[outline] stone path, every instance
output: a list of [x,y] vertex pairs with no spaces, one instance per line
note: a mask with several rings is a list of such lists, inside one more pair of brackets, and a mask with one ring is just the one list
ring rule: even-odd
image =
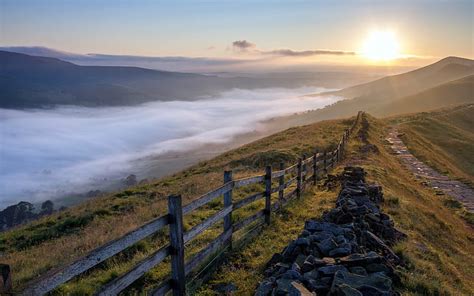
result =
[[426,180],[426,184],[437,190],[440,195],[446,194],[458,200],[463,203],[467,210],[474,213],[474,191],[470,187],[463,183],[455,180],[452,180],[448,177],[439,173],[419,160],[408,151],[406,146],[400,138],[398,130],[394,127],[388,135],[387,139],[391,144],[392,149],[402,161],[403,164],[418,178]]

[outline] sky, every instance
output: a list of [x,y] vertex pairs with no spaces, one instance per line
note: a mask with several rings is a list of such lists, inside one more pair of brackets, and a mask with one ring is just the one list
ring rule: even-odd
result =
[[404,58],[419,59],[434,59],[452,55],[473,58],[473,13],[473,1],[448,0],[374,1],[282,1],[270,0],[260,1],[240,0],[201,1],[101,0],[0,0],[1,46],[43,46],[76,53],[95,53],[125,55],[205,57],[225,58],[260,58],[270,56],[280,56],[283,62],[287,59],[310,61],[344,62],[358,60],[359,53],[364,47],[364,43],[374,31],[386,31],[392,33]]

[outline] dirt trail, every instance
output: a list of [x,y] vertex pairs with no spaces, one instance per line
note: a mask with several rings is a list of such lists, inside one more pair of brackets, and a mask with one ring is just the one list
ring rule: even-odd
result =
[[446,194],[460,201],[469,212],[474,212],[474,191],[464,183],[454,180],[452,180],[448,177],[439,173],[419,160],[409,152],[404,142],[400,139],[398,130],[394,127],[388,135],[387,139],[391,144],[393,150],[401,160],[404,165],[418,178],[426,180],[428,185],[437,190],[442,194]]

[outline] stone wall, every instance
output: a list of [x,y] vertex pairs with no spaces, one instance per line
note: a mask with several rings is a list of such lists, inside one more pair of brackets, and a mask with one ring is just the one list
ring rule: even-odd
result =
[[382,213],[378,204],[383,201],[383,194],[380,186],[366,184],[364,169],[357,167],[346,167],[340,178],[342,188],[338,196],[335,208],[329,212],[324,214],[322,221],[311,220],[306,221],[304,229],[298,238],[290,243],[280,254],[275,254],[270,261],[265,272],[266,279],[262,281],[256,291],[256,295],[397,295],[393,288],[393,283],[396,278],[394,267],[402,262],[389,247],[406,236],[394,228],[393,222],[388,215]]

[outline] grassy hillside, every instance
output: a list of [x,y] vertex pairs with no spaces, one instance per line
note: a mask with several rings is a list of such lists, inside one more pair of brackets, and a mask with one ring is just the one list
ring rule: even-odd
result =
[[[40,220],[0,234],[0,249],[4,254],[1,261],[11,265],[13,269],[14,287],[21,288],[24,283],[51,269],[65,264],[99,246],[126,233],[151,219],[162,215],[167,209],[165,198],[172,193],[183,194],[184,204],[223,183],[223,169],[233,169],[235,179],[262,172],[266,164],[278,165],[280,161],[292,163],[304,153],[311,154],[314,150],[333,149],[342,134],[351,124],[353,119],[330,121],[289,129],[228,152],[208,161],[203,162],[188,169],[154,183],[143,185],[93,200]],[[136,263],[160,247],[164,242],[162,234],[140,243],[112,259],[107,261],[83,277],[66,285],[61,289],[62,293],[90,294],[101,285],[124,272]],[[219,201],[185,219],[186,229],[216,212],[220,206]],[[215,230],[202,234],[190,248],[191,254],[217,235]],[[154,284],[167,270],[159,268],[149,273],[137,286]],[[238,219],[256,211],[256,207],[264,205],[257,203],[240,210],[233,216]],[[234,192],[234,199],[253,193],[251,191]],[[258,186],[249,190],[262,191]]]
[[473,184],[474,183],[474,105],[471,104],[452,109],[446,109],[429,113],[422,113],[401,117],[393,120],[396,122],[400,122],[399,131],[404,134],[402,138],[410,151],[419,159],[441,172],[449,175],[454,178]]
[[338,95],[348,98],[370,97],[382,100],[388,100],[413,94],[434,87],[438,85],[470,75],[474,74],[474,60],[457,57],[448,57],[424,67],[405,73],[386,77],[367,83],[343,89],[332,93]]
[[355,110],[364,110],[376,116],[386,116],[416,112],[429,111],[439,108],[474,102],[474,81],[473,77],[474,71],[474,61],[472,60],[454,57],[450,57],[428,66],[406,73],[387,77],[368,83],[326,94],[342,96],[348,98],[307,115],[325,119],[331,119],[349,116]]
[[[350,143],[348,157],[335,171],[341,171],[345,164],[360,165],[368,171],[368,181],[378,183],[383,186],[385,199],[382,209],[394,219],[396,227],[407,234],[408,238],[395,246],[395,252],[405,260],[405,266],[399,269],[400,282],[397,288],[403,295],[472,295],[474,291],[474,259],[471,255],[474,251],[474,232],[454,210],[446,206],[448,198],[437,196],[434,191],[423,186],[408,172],[404,168],[384,140],[384,136],[389,132],[390,126],[387,121],[378,120],[369,116],[369,142],[375,145],[375,151],[368,154],[361,154],[362,145],[358,139],[353,137]],[[339,189],[329,190],[322,188],[314,189],[306,194],[303,199],[293,202],[285,212],[274,216],[274,224],[264,229],[255,240],[246,247],[233,253],[229,261],[218,270],[210,281],[200,289],[198,295],[220,295],[216,291],[221,287],[231,283],[237,287],[240,295],[252,295],[259,281],[264,277],[263,272],[265,264],[275,252],[279,252],[303,229],[304,221],[309,218],[320,217],[324,210],[332,207]]]
[[[143,185],[103,197],[5,233],[0,234],[0,246],[4,254],[1,261],[13,266],[14,286],[18,287],[36,276],[85,254],[97,246],[122,235],[126,232],[163,213],[166,206],[164,199],[169,193],[182,193],[186,202],[222,183],[222,170],[232,168],[237,178],[260,172],[266,163],[275,165],[281,161],[292,162],[301,154],[332,147],[338,139],[343,130],[351,124],[351,120],[323,121],[316,124],[290,129],[244,146],[152,184]],[[360,140],[354,135],[349,145],[346,163],[360,165],[368,171],[368,180],[382,184],[385,194],[384,211],[392,216],[398,228],[408,235],[408,239],[397,245],[395,250],[406,261],[406,266],[398,271],[402,281],[397,288],[405,295],[469,295],[474,293],[474,259],[470,254],[474,253],[474,232],[454,210],[448,207],[450,199],[444,196],[437,196],[435,191],[425,187],[403,168],[384,140],[393,120],[378,120],[369,116],[369,142],[376,146],[375,152],[362,152]],[[320,187],[308,190],[302,199],[293,201],[290,206],[272,218],[272,225],[264,228],[257,238],[244,247],[236,249],[227,263],[216,272],[210,282],[199,289],[199,295],[216,295],[215,288],[221,284],[233,283],[239,288],[239,294],[250,295],[260,279],[266,262],[301,231],[305,220],[312,217],[319,217],[323,211],[332,207],[336,197],[337,189],[330,190]],[[164,243],[164,233],[133,246],[114,258],[107,261],[87,274],[63,286],[57,294],[88,295],[101,285],[123,273],[139,260],[150,254]],[[220,201],[185,219],[185,227],[188,229],[220,209]],[[167,271],[166,267],[153,270],[131,287],[137,289],[155,284]],[[212,229],[203,233],[189,248],[189,255],[215,237],[219,231]],[[258,203],[248,208],[244,208],[233,217],[238,220],[263,205]],[[471,123],[455,115],[457,127],[467,129],[472,128]],[[234,193],[236,199],[251,192]],[[342,170],[343,163],[336,171]]]

